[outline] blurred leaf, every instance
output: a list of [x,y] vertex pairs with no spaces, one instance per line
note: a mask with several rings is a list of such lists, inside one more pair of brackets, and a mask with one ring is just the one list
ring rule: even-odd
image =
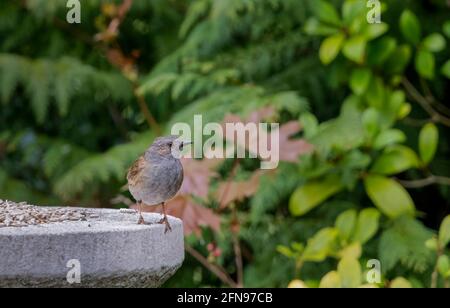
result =
[[334,271],[332,271],[323,276],[320,282],[319,288],[341,288],[341,280],[339,275],[338,272]]
[[390,284],[390,288],[412,288],[412,286],[410,282],[406,279],[402,277],[396,277]]
[[320,47],[319,53],[319,57],[322,63],[326,65],[332,62],[337,56],[338,55],[343,43],[345,38],[344,34],[340,33],[339,33],[325,39],[322,43]]
[[434,56],[431,52],[423,50],[419,50],[417,53],[415,60],[415,67],[418,73],[423,77],[429,79],[433,79],[434,75],[435,65],[435,58]]
[[307,34],[310,35],[317,35],[330,36],[338,33],[339,29],[333,26],[329,26],[325,24],[322,23],[315,18],[311,18],[306,21],[304,29]]
[[413,44],[417,44],[420,42],[421,38],[421,28],[419,20],[413,12],[409,10],[405,10],[402,14],[400,18],[400,28],[404,37],[411,43]]
[[308,288],[306,284],[301,280],[295,279],[297,280],[293,280],[289,283],[288,288]]
[[440,255],[437,262],[437,268],[440,274],[446,279],[450,269],[450,262],[449,257],[445,255]]
[[343,54],[349,59],[355,62],[360,64],[363,63],[366,49],[366,39],[362,36],[354,36],[349,39],[344,43],[343,50]]
[[376,233],[378,231],[380,214],[379,211],[373,208],[369,208],[362,210],[359,214],[358,218],[354,232],[351,237],[352,241],[356,241],[362,244],[364,244],[372,238]]
[[341,282],[343,288],[353,288],[358,287],[361,283],[361,275],[362,277],[361,268],[359,263],[356,259],[349,257],[341,259],[338,265],[338,272]]
[[384,66],[384,70],[388,73],[394,74],[395,73],[402,73],[411,60],[412,53],[411,48],[407,45],[402,45],[397,47],[395,51],[393,52],[385,63]]
[[350,86],[354,93],[358,95],[359,95],[363,94],[366,90],[371,80],[372,76],[372,72],[367,68],[361,68],[353,70],[352,74],[350,78]]
[[356,0],[347,0],[343,3],[342,8],[342,14],[344,21],[347,25],[348,25],[355,20],[354,19],[363,14],[364,14],[366,8],[364,4],[360,1]]
[[442,67],[441,71],[444,76],[450,79],[450,60],[448,60]]
[[208,11],[209,5],[208,1],[201,0],[199,1],[194,2],[190,5],[185,18],[183,22],[180,27],[179,35],[181,38],[185,38],[189,32],[198,21],[204,16],[205,16]]
[[402,143],[406,141],[406,135],[401,130],[397,129],[389,129],[381,132],[376,138],[374,142],[373,147],[378,150],[384,148],[389,145],[400,143]]
[[294,256],[295,255],[293,251],[288,247],[282,245],[278,245],[276,249],[277,249],[277,252],[285,256],[286,257],[290,258]]
[[386,89],[383,80],[379,77],[374,77],[368,88],[368,89],[365,94],[365,97],[368,102],[370,106],[375,108],[380,109],[382,108],[385,102],[386,96]]
[[362,249],[361,245],[359,242],[355,242],[343,248],[339,253],[339,257],[342,258],[349,258],[358,259],[361,257]]
[[328,2],[324,0],[312,0],[314,1],[309,1],[309,3],[313,12],[318,19],[323,22],[333,25],[339,26],[341,23],[339,15],[337,11],[333,5]]
[[303,139],[296,139],[290,138],[301,130],[300,122],[296,121],[291,121],[280,126],[279,132],[279,158],[281,161],[294,162],[298,162],[300,156],[306,154],[313,152],[313,145],[307,142]]
[[336,220],[335,226],[339,231],[340,235],[344,240],[348,240],[350,237],[355,226],[357,215],[356,211],[353,209],[344,212],[339,215]]
[[443,26],[443,31],[445,35],[449,38],[450,38],[450,20],[448,21],[446,21]]
[[418,221],[410,216],[403,216],[393,221],[392,225],[383,232],[379,243],[378,252],[383,272],[386,273],[392,269],[400,262],[403,266],[416,272],[422,273],[428,269],[430,265],[435,262],[435,254],[425,246],[425,242],[431,238],[433,234]]
[[380,210],[383,213],[391,219],[398,217],[405,214],[410,215],[414,215],[415,209],[413,201],[407,191],[396,181],[379,175],[368,175],[364,181],[366,191],[372,201]]
[[303,128],[305,138],[308,139],[315,135],[317,133],[318,129],[318,122],[317,118],[311,113],[307,112],[301,115],[299,120]]
[[422,161],[426,164],[430,163],[433,159],[435,155],[437,148],[438,144],[439,134],[438,130],[435,124],[431,123],[428,123],[421,129],[419,137],[419,150]]
[[403,172],[411,168],[417,168],[420,164],[419,160],[415,152],[411,149],[405,146],[398,145],[389,148],[385,150],[381,156],[376,160],[372,168],[371,167],[371,172],[386,175],[391,175]]
[[441,224],[439,231],[439,243],[441,247],[445,247],[450,241],[450,215],[449,215],[447,216],[446,216]]
[[407,103],[404,103],[400,108],[398,113],[397,115],[397,119],[400,120],[404,119],[405,118],[410,114],[412,109],[411,104]]
[[388,31],[389,27],[386,23],[377,23],[373,24],[368,24],[364,32],[364,36],[368,39],[366,40],[372,40],[382,35]]
[[432,237],[425,242],[425,246],[429,249],[433,251],[438,251],[439,249],[439,245],[437,237]]
[[326,152],[331,149],[348,150],[358,147],[364,143],[364,132],[361,121],[361,113],[358,106],[359,98],[355,96],[350,96],[345,100],[341,109],[341,113],[338,118],[332,119],[319,125],[319,131],[314,137],[310,139],[311,143],[320,151]]
[[433,33],[426,37],[423,41],[423,45],[426,50],[430,52],[439,52],[445,49],[446,43],[445,39],[441,34],[437,33]]
[[297,216],[301,216],[307,213],[314,208],[333,195],[340,191],[342,187],[340,180],[337,176],[331,175],[321,180],[312,181],[296,189],[290,199],[289,205],[289,209],[292,215]]
[[369,44],[368,53],[367,59],[369,64],[374,65],[380,65],[385,62],[394,51],[395,51],[397,44],[395,39],[391,37],[384,37]]
[[338,234],[337,230],[333,228],[324,228],[317,233],[311,238],[308,241],[302,256],[303,261],[317,262],[321,262],[327,257],[331,250],[334,242]]
[[373,109],[372,107],[365,110],[362,116],[362,122],[365,130],[369,138],[371,139],[378,133],[379,129],[379,115],[378,111],[374,108]]
[[229,181],[221,182],[216,193],[216,199],[221,203],[220,205],[222,208],[227,206],[236,201],[241,201],[255,194],[258,189],[261,175],[262,175],[262,172],[254,172],[250,179],[246,181],[235,181],[227,182]]

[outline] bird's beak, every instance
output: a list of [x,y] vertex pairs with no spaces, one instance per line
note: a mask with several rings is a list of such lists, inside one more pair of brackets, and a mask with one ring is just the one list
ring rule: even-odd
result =
[[183,141],[183,146],[189,145],[192,144],[192,141]]

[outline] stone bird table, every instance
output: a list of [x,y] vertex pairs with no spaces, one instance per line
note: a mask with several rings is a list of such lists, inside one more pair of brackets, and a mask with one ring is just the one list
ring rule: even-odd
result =
[[138,215],[133,211],[124,211],[109,209],[102,209],[39,207],[0,200],[0,287],[157,287],[164,283],[182,264],[184,257],[183,225],[180,219],[169,217],[173,231],[164,235],[164,225],[155,223],[161,218],[159,214],[144,213],[144,217],[147,225],[136,225]]

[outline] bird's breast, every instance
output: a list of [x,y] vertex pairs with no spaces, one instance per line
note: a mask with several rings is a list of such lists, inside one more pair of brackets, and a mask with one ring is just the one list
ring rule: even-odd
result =
[[176,159],[166,161],[157,163],[152,162],[149,167],[144,170],[141,183],[140,182],[141,200],[145,203],[151,205],[158,204],[173,198],[180,188],[183,180],[183,169],[181,163]]

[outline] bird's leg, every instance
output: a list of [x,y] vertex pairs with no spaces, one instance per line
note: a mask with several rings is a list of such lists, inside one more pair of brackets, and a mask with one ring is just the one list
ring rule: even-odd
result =
[[140,200],[136,203],[138,204],[139,218],[137,223],[140,224],[145,224],[144,217],[143,219],[142,212],[142,201]]
[[170,226],[166,213],[165,208],[165,204],[163,201],[162,205],[163,213],[163,218],[157,223],[161,224],[165,224],[165,229],[164,233],[168,233],[167,232],[172,230],[171,226]]

